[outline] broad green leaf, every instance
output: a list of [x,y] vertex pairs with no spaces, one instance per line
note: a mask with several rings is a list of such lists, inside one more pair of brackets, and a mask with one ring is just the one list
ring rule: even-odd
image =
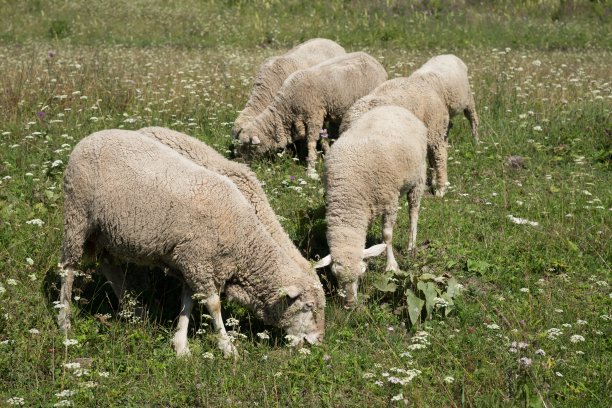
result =
[[385,274],[380,276],[377,280],[373,282],[374,287],[380,291],[385,292],[394,292],[397,288],[397,284],[395,283],[391,280],[393,275],[392,273],[388,274]]
[[436,275],[429,273],[423,273],[423,274],[419,276],[419,280],[425,281],[430,280],[434,280],[432,279],[436,278]]
[[431,318],[432,316],[435,303],[434,299],[438,296],[438,291],[435,284],[431,282],[418,282],[417,287],[424,295],[425,299],[425,303],[427,318]]
[[408,288],[405,293],[407,301],[409,316],[411,322],[414,326],[419,323],[421,314],[425,301],[419,298]]
[[489,269],[492,265],[484,261],[476,261],[469,259],[467,261],[467,268],[469,272],[474,272],[480,275],[481,275],[488,271]]
[[447,281],[447,287],[446,294],[451,298],[452,298],[456,297],[457,293],[457,286],[458,282],[457,282],[456,278],[452,277]]

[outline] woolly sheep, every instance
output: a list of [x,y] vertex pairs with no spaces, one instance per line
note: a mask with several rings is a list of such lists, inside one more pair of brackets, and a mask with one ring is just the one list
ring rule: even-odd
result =
[[436,182],[436,196],[444,196],[447,186],[447,143],[450,118],[462,111],[471,123],[472,135],[478,142],[478,130],[479,119],[475,108],[475,104],[468,78],[468,69],[462,60],[453,55],[439,55],[428,60],[422,67],[406,78],[396,78],[382,83],[368,95],[357,101],[347,112],[343,119],[340,131],[341,134],[347,130],[355,120],[369,110],[377,106],[388,105],[395,105],[403,107],[409,110],[418,118],[423,121],[428,129],[428,158],[430,165],[435,170]]
[[406,109],[394,106],[375,107],[361,116],[331,147],[325,161],[325,166],[327,237],[330,253],[314,266],[318,268],[332,264],[332,271],[346,294],[346,306],[351,306],[356,300],[359,279],[365,271],[365,264],[362,260],[361,251],[365,244],[368,227],[375,217],[382,214],[382,234],[384,243],[365,251],[373,257],[386,248],[387,270],[398,270],[392,247],[393,229],[397,216],[399,196],[407,192],[409,207],[410,229],[408,249],[412,250],[415,245],[420,202],[424,187],[426,175],[427,131],[423,123]]
[[346,53],[343,47],[331,40],[320,38],[315,38],[298,45],[290,50],[284,55],[272,57],[262,63],[257,74],[248,100],[245,107],[235,120],[232,131],[234,138],[237,138],[245,124],[262,112],[270,103],[286,78],[295,71],[313,66],[323,61]]
[[253,214],[253,208],[242,194],[228,178],[205,169],[164,145],[136,132],[121,130],[108,130],[95,133],[79,142],[72,152],[64,175],[64,235],[60,264],[62,279],[58,324],[65,330],[70,329],[69,306],[74,276],[83,255],[94,248],[119,260],[166,268],[184,280],[181,311],[173,344],[178,355],[188,353],[187,332],[193,292],[204,303],[213,319],[213,326],[218,336],[218,347],[227,355],[237,352],[223,326],[219,295],[223,292],[244,305],[265,322],[283,328],[298,341],[320,342],[324,332],[324,311],[325,299],[322,287],[315,275],[305,273],[275,242],[266,228]]
[[[387,78],[387,74],[383,66],[371,56],[362,52],[355,52],[328,60],[310,68],[295,72],[286,80],[273,101],[261,114],[243,128],[239,136],[242,146],[249,148],[251,154],[261,155],[270,151],[281,148],[296,140],[306,139],[308,148],[307,159],[309,176],[316,178],[314,166],[316,159],[316,146],[325,118],[338,122],[354,102],[368,93]],[[322,147],[327,150],[325,142]]]
[[257,217],[265,225],[272,236],[283,250],[306,272],[315,273],[309,261],[304,258],[292,242],[279,222],[267,199],[266,195],[257,177],[247,165],[233,161],[227,159],[207,144],[183,133],[161,127],[147,127],[137,131],[166,145],[197,164],[207,169],[227,177],[233,182],[253,207]]

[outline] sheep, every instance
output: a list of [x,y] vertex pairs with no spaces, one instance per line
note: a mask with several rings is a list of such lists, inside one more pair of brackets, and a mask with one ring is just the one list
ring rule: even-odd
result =
[[63,330],[70,330],[70,301],[74,276],[83,255],[91,255],[94,249],[119,260],[165,268],[183,280],[182,308],[173,342],[177,355],[188,354],[187,329],[194,295],[204,303],[213,319],[213,326],[218,338],[218,347],[226,355],[235,354],[236,350],[225,329],[221,315],[220,296],[222,292],[243,304],[266,323],[282,327],[299,342],[319,343],[323,338],[325,298],[321,283],[315,275],[306,273],[284,252],[256,216],[250,203],[229,179],[197,165],[169,147],[137,132],[114,129],[95,133],[78,142],[71,155],[64,174],[64,235],[60,258],[61,280],[58,323]]
[[266,108],[273,99],[276,93],[281,87],[285,79],[293,72],[313,66],[323,61],[346,53],[343,47],[331,40],[320,38],[315,38],[298,45],[290,50],[284,55],[272,57],[262,63],[257,74],[248,100],[245,107],[235,120],[232,130],[233,137],[237,138],[245,124],[249,122]]
[[435,196],[441,197],[445,194],[447,186],[447,144],[450,119],[459,112],[463,111],[470,122],[473,136],[478,143],[478,130],[479,118],[475,108],[474,98],[469,84],[467,67],[462,60],[453,55],[440,55],[430,59],[420,68],[408,77],[397,78],[384,82],[370,93],[359,100],[350,108],[343,118],[340,130],[341,134],[347,130],[356,119],[369,110],[377,106],[388,105],[395,105],[403,107],[409,110],[425,123],[428,129],[428,158],[430,165],[435,170],[436,182]]
[[360,248],[364,247],[368,227],[375,217],[382,214],[382,235],[384,243],[365,251],[374,256],[386,249],[387,261],[386,270],[397,270],[398,266],[393,253],[392,242],[394,225],[397,217],[399,195],[407,192],[409,207],[410,230],[408,249],[413,250],[415,245],[420,204],[426,177],[427,130],[422,122],[406,109],[395,106],[384,106],[371,109],[353,123],[331,147],[325,161],[327,239],[331,253],[314,265],[316,269],[332,264],[332,271],[346,294],[345,305],[350,308],[357,299],[358,281],[365,271]]
[[[383,66],[371,56],[362,52],[355,52],[330,59],[310,68],[295,72],[287,78],[271,104],[249,124],[245,125],[239,136],[243,151],[245,147],[255,155],[261,155],[276,149],[283,148],[291,142],[306,138],[308,148],[307,157],[308,175],[313,178],[318,178],[314,167],[316,159],[316,146],[321,128],[325,118],[338,122],[355,101],[368,93],[387,78],[387,74]],[[327,151],[327,145],[323,142],[323,150]]]
[[137,131],[170,147],[195,163],[207,169],[227,177],[231,180],[251,204],[257,217],[265,225],[272,236],[283,250],[305,271],[312,273],[316,273],[308,260],[305,259],[293,243],[279,222],[267,199],[266,195],[257,177],[247,165],[229,160],[212,148],[199,140],[185,134],[164,127],[147,127]]

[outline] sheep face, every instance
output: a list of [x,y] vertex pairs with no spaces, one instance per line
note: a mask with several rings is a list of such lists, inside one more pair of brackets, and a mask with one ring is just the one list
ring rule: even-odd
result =
[[284,309],[281,313],[278,325],[285,330],[290,337],[292,345],[297,346],[302,344],[304,340],[310,344],[321,344],[324,334],[324,315],[325,299],[322,287],[317,277],[317,281],[309,288],[299,287],[294,285],[280,289],[285,296],[283,300]]
[[362,260],[352,267],[347,267],[336,261],[332,262],[331,270],[338,281],[339,285],[345,292],[345,307],[348,308],[353,307],[357,299],[358,282],[364,274],[366,270],[366,263]]

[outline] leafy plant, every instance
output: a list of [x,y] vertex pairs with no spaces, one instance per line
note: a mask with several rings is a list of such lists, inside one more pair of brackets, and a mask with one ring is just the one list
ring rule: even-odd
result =
[[431,319],[437,314],[447,316],[455,309],[455,301],[462,287],[455,278],[447,274],[438,276],[431,273],[416,274],[412,272],[392,271],[382,275],[372,284],[378,291],[389,293],[398,293],[404,303],[401,307],[406,309],[410,321],[413,325],[418,324],[424,319]]

